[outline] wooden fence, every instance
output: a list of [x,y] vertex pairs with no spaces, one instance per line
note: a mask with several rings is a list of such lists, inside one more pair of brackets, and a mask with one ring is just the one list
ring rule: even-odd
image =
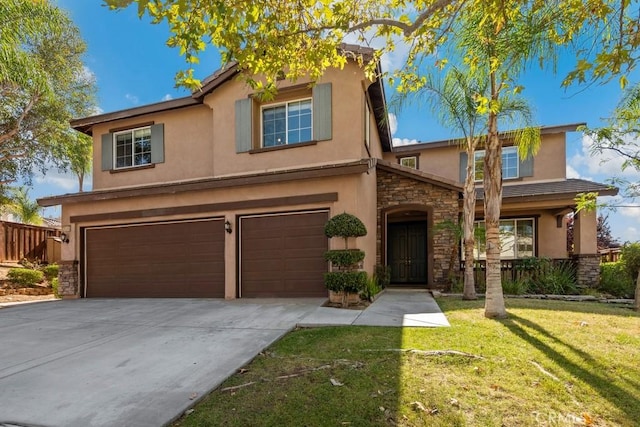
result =
[[[544,274],[546,270],[553,268],[554,266],[565,265],[575,268],[575,262],[571,259],[547,259],[549,262],[537,263],[533,264],[531,259],[515,259],[511,260],[501,260],[501,272],[502,282],[509,281],[521,281],[530,279],[535,275],[539,275]],[[478,259],[475,263],[474,271],[475,283],[484,287],[486,271],[486,261]],[[465,261],[460,261],[460,272],[464,271],[465,265]]]
[[61,231],[57,229],[3,221],[0,221],[0,261],[19,261],[25,258],[29,260],[37,260],[41,262],[47,262],[47,253],[46,246],[48,237],[60,236]]

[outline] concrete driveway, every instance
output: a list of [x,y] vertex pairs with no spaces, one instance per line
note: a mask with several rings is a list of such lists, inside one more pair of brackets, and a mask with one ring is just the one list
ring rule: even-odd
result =
[[286,300],[243,300],[233,301],[194,299],[127,299],[117,300],[95,299],[53,302],[0,309],[0,425],[57,426],[161,426],[173,420],[239,368],[317,309],[324,302],[322,298]]

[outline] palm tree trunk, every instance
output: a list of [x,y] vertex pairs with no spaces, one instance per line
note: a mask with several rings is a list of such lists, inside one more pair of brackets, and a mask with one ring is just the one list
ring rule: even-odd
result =
[[465,264],[464,278],[463,297],[464,300],[473,300],[477,299],[475,288],[474,265],[474,248],[475,244],[474,233],[475,211],[476,202],[474,169],[475,149],[475,141],[470,138],[467,141],[467,167],[463,195],[463,225]]
[[[507,316],[501,282],[501,270],[500,257],[501,251],[500,244],[499,225],[502,194],[502,149],[498,134],[497,123],[497,115],[493,112],[489,112],[488,138],[484,162],[484,207],[486,230],[486,288],[485,317],[492,318],[503,318]],[[490,76],[491,80],[491,95],[492,101],[497,101],[498,93],[495,81],[495,74],[493,71]]]

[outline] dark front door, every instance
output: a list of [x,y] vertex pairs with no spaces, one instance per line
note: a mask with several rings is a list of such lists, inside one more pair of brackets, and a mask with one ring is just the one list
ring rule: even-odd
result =
[[425,220],[417,222],[388,223],[388,261],[391,271],[391,283],[427,283],[427,228]]

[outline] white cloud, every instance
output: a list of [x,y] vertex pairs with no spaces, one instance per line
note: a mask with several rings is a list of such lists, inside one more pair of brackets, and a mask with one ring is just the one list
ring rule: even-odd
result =
[[[34,178],[38,184],[49,184],[59,188],[67,192],[72,191],[76,191],[78,187],[78,182],[77,177],[71,174],[52,171],[48,171],[46,175]],[[85,182],[87,181],[87,177],[85,177]]]
[[593,175],[598,175],[606,179],[614,176],[639,179],[640,177],[640,172],[632,168],[628,168],[622,172],[622,165],[624,161],[623,157],[613,152],[605,152],[601,154],[592,155],[590,150],[593,144],[592,138],[587,135],[583,135],[582,139],[580,152],[569,159],[569,163],[575,171],[584,171]]
[[625,206],[618,209],[621,215],[628,217],[635,218],[636,220],[640,220],[640,203],[634,202],[628,202],[623,205]]
[[80,81],[85,82],[92,84],[94,84],[97,80],[95,73],[87,66],[83,65],[82,71],[79,77]]
[[390,130],[392,136],[395,135],[396,131],[397,131],[398,123],[396,115],[393,113],[388,113],[388,117]]
[[168,101],[173,99],[172,95],[170,94],[165,94],[162,98],[161,100],[164,101]]
[[567,164],[566,167],[566,177],[570,179],[584,179],[579,173],[576,169],[574,169],[571,165]]
[[399,146],[417,144],[420,142],[416,139],[400,138],[393,138],[393,146]]
[[104,113],[104,110],[98,106],[95,106],[91,109],[90,114],[93,115],[99,115]]
[[139,103],[139,98],[136,96],[128,93],[126,94],[125,95],[125,99],[129,102],[135,105]]

